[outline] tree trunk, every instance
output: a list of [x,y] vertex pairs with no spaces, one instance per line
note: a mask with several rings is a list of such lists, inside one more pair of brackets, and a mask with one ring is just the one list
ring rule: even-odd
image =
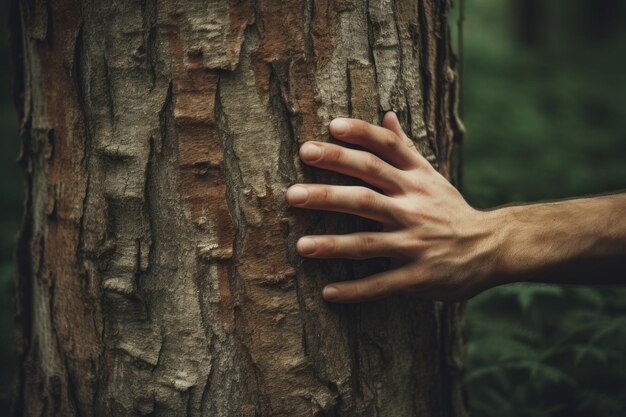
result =
[[325,127],[333,117],[348,116],[379,123],[384,112],[393,108],[422,153],[448,177],[451,173],[450,154],[461,128],[455,117],[456,80],[446,18],[448,3],[438,0],[287,0],[109,0],[24,0],[14,3],[13,28],[19,76],[16,83],[21,120],[27,193],[24,225],[18,248],[21,346],[16,410],[25,416],[465,416],[461,390],[462,348],[459,305],[397,297],[359,305],[332,305],[321,300],[321,286],[331,281],[366,276],[387,266],[381,259],[364,262],[304,260],[295,254],[295,240],[305,233],[342,232],[377,228],[374,224],[350,216],[289,208],[282,195],[293,182],[352,182],[344,178],[301,166],[297,156],[298,146],[307,140],[330,140]]

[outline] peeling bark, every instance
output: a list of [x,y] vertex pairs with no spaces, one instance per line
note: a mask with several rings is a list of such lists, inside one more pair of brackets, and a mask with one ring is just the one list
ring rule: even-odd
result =
[[362,277],[387,267],[380,259],[362,262],[305,260],[295,255],[295,241],[303,234],[377,229],[376,225],[349,215],[310,212],[289,208],[282,195],[293,182],[352,182],[347,178],[301,166],[297,146],[308,140],[329,141],[326,126],[333,117],[348,116],[379,123],[384,112],[394,109],[420,151],[445,175],[450,176],[452,147],[463,131],[455,115],[457,81],[446,18],[449,3],[435,0],[288,0],[157,0],[100,2],[88,0],[14,0],[13,38],[20,74],[16,86],[23,141],[22,163],[27,174],[24,224],[18,247],[19,275],[20,361],[16,413],[27,416],[119,416],[123,415],[218,416],[465,416],[461,389],[462,347],[462,306],[400,297],[359,305],[329,305],[320,298],[321,287],[332,280]]

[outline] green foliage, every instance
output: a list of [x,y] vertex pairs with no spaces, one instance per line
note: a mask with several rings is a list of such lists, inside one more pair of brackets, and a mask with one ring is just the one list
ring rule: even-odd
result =
[[13,283],[15,274],[14,266],[11,262],[2,261],[0,265],[0,332],[2,332],[0,338],[0,417],[9,408],[10,400],[9,396],[14,364],[14,357],[13,314],[15,308]]
[[[542,14],[543,36],[536,45],[525,45],[515,40],[514,29],[517,18],[511,7],[516,1],[466,0],[464,97],[465,119],[468,133],[465,145],[464,190],[469,201],[476,206],[484,208],[517,201],[532,201],[619,190],[626,188],[626,142],[622,133],[626,112],[626,78],[623,74],[623,43],[626,38],[623,21],[611,23],[616,27],[601,39],[581,33],[577,25],[586,19],[579,2],[552,1]],[[469,343],[466,370],[466,382],[472,414],[477,417],[506,416],[623,416],[626,405],[626,288],[573,287],[533,284],[519,284],[492,289],[469,302],[467,321]],[[613,1],[624,17],[625,6]]]
[[[14,301],[14,289],[15,267],[13,254],[15,241],[20,222],[22,206],[22,173],[16,162],[19,148],[19,140],[17,132],[17,118],[10,97],[10,81],[9,64],[7,54],[7,34],[4,26],[0,24],[0,158],[0,189],[2,193],[0,200],[0,416],[8,415],[10,400],[11,384],[15,364],[14,317],[15,306]],[[1,5],[0,12],[4,11],[6,5]],[[6,12],[0,14],[6,17]]]
[[[622,416],[626,399],[626,359],[624,355],[626,348],[626,288],[557,287],[538,284],[517,284],[494,289],[478,296],[469,305],[467,322],[469,336],[466,382],[474,414],[480,416],[578,416]],[[607,293],[618,294],[621,300],[614,304]]]

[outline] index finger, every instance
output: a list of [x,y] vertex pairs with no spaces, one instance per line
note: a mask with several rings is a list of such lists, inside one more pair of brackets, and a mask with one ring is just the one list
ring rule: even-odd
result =
[[406,140],[400,137],[392,131],[386,128],[368,123],[362,120],[346,118],[337,118],[332,120],[329,126],[330,133],[336,138],[342,141],[353,144],[360,145],[372,151],[386,161],[398,168],[407,170],[417,168],[423,165],[424,158],[418,153],[415,147],[410,147]]

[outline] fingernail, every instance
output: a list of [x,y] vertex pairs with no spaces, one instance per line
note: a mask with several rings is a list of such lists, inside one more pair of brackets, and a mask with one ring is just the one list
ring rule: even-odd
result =
[[315,250],[316,249],[316,245],[314,239],[307,237],[303,237],[298,240],[297,244],[297,248],[300,253],[304,255],[312,254]]
[[322,151],[320,147],[312,143],[304,143],[300,149],[300,154],[302,159],[311,160],[316,160],[321,157]]
[[346,121],[342,119],[338,118],[331,121],[330,126],[331,129],[333,134],[339,135],[343,135],[347,133],[349,129],[349,125],[347,121]]
[[308,198],[309,193],[308,193],[307,189],[301,186],[296,185],[289,188],[286,193],[287,200],[292,204],[300,204],[305,202]]
[[332,286],[326,286],[323,290],[323,298],[329,301],[332,301],[338,298],[339,294],[339,290],[336,287]]
[[388,116],[389,114],[393,115],[391,117],[397,121],[398,121],[397,113],[393,110],[388,111],[385,115],[386,116]]

